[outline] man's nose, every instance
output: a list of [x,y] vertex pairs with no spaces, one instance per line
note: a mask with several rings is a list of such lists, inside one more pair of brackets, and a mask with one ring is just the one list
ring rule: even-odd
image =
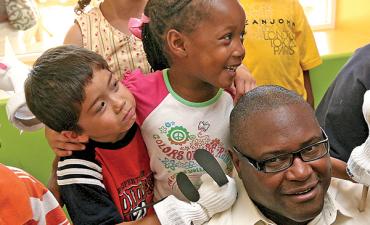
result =
[[313,171],[311,166],[309,163],[305,162],[299,157],[294,157],[292,166],[287,170],[286,175],[287,179],[294,181],[304,181],[308,179],[311,175]]

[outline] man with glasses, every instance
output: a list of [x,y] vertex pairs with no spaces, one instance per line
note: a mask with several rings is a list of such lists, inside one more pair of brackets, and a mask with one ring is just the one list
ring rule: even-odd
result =
[[270,224],[288,225],[293,224],[316,224],[320,225],[333,224],[368,224],[370,220],[370,208],[361,214],[357,208],[361,193],[362,186],[345,180],[331,179],[331,161],[328,153],[329,147],[328,138],[316,119],[312,108],[298,95],[279,86],[260,86],[243,95],[231,113],[230,122],[230,129],[231,141],[234,147],[230,152],[238,175],[241,180],[237,179],[239,196],[232,208],[213,217],[208,225],[219,224],[227,225]]

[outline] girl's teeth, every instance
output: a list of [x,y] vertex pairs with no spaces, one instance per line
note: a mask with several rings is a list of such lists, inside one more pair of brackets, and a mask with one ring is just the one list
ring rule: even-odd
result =
[[234,72],[236,71],[236,67],[232,66],[227,66],[226,69],[227,69]]

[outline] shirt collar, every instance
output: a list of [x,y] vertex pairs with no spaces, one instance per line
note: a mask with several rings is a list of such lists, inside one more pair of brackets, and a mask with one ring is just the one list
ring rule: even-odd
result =
[[322,211],[316,218],[311,221],[308,225],[329,225],[334,224],[334,223],[339,215],[340,214],[343,216],[351,218],[352,217],[350,213],[345,210],[345,208],[335,200],[335,194],[331,188],[329,188],[324,200],[324,206]]
[[[235,181],[236,180],[238,191],[238,199],[234,205],[233,208],[234,213],[241,215],[245,215],[244,218],[248,218],[248,221],[255,225],[274,225],[275,223],[270,220],[263,215],[262,213],[255,205],[249,197],[247,193],[241,180],[237,177],[236,177]],[[240,224],[245,224],[245,222],[241,221],[242,223]],[[241,212],[236,212],[236,211],[240,211]],[[249,210],[244,210],[247,209]],[[232,221],[235,222],[237,221]]]
[[[255,205],[249,197],[246,191],[242,182],[238,177],[236,180],[239,195],[238,199],[233,208],[233,210],[240,210],[239,214],[242,215],[244,214],[246,219],[247,217],[251,224],[258,225],[275,225],[275,223],[265,217],[262,213]],[[331,189],[329,189],[324,199],[324,206],[322,212],[316,217],[307,224],[310,225],[328,225],[332,224],[336,221],[338,214],[348,217],[352,217],[339,203],[335,201],[334,194]],[[250,210],[244,210],[248,208]]]

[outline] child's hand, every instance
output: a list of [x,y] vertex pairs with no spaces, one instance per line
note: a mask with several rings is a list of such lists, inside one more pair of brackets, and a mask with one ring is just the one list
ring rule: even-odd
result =
[[49,145],[57,156],[61,157],[70,156],[72,153],[72,151],[80,150],[84,150],[85,149],[85,145],[84,145],[88,140],[88,138],[87,138],[79,136],[74,137],[76,138],[68,137],[51,129],[47,127],[45,127],[45,136],[47,140]]
[[243,65],[241,65],[237,68],[236,73],[236,75],[233,86],[231,88],[232,91],[235,95],[234,102],[236,103],[242,95],[243,95],[248,91],[256,87],[256,82],[254,78],[248,69],[248,68]]

